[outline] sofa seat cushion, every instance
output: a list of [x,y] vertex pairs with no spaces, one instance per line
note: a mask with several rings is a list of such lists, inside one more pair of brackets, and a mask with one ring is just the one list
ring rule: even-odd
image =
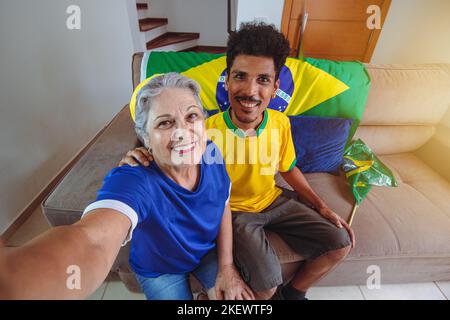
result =
[[[415,155],[410,153],[404,153],[379,157],[393,172],[399,184],[398,188],[374,187],[358,209],[352,226],[356,235],[356,248],[352,250],[347,260],[353,260],[371,258],[385,259],[389,258],[438,257],[450,257],[450,191],[450,184],[431,169]],[[337,213],[348,221],[354,202],[353,197],[343,175],[337,176],[321,173],[305,174],[311,186],[322,199]],[[284,182],[278,177],[278,184],[283,186]]]
[[[424,208],[425,212],[429,211],[432,206],[436,207],[442,211],[440,212],[450,218],[450,182],[444,178],[432,169],[418,157],[411,153],[405,153],[403,154],[386,155],[379,157],[390,167],[396,168],[395,169],[397,176],[403,183],[408,185],[420,193],[431,202],[430,207]],[[450,236],[450,230],[448,230],[449,234]]]

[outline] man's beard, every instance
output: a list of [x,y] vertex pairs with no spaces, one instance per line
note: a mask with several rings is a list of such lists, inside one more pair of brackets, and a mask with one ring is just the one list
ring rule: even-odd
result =
[[255,116],[257,117],[252,120],[248,119],[243,119],[236,114],[238,113],[234,113],[235,116],[238,121],[242,123],[251,123],[257,121],[257,120],[259,116],[260,115]]

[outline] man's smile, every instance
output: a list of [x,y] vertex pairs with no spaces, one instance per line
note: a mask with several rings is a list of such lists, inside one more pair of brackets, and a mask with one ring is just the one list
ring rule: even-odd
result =
[[244,98],[236,97],[235,99],[239,104],[242,107],[243,111],[252,111],[256,108],[261,104],[261,102],[260,100]]

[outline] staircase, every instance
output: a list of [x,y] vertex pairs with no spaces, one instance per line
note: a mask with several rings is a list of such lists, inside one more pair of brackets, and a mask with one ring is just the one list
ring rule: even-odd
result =
[[148,18],[149,10],[149,5],[146,3],[141,3],[137,2],[136,7],[138,12],[139,24],[139,29],[144,35],[147,50],[152,51],[189,51],[215,53],[224,53],[226,49],[225,47],[208,46],[198,46],[198,40],[200,37],[200,33],[184,32],[170,32],[167,30],[168,20],[167,18]]

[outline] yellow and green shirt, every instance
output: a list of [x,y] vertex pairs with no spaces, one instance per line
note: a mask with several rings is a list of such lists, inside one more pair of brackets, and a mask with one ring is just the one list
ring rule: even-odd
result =
[[268,207],[282,192],[275,184],[274,177],[277,171],[286,172],[292,169],[296,162],[296,157],[291,132],[289,118],[282,113],[271,109],[265,109],[262,123],[254,130],[245,132],[235,126],[231,120],[229,110],[212,116],[206,120],[206,126],[208,130],[208,138],[216,144],[222,153],[226,163],[226,168],[232,184],[230,199],[231,211],[253,212],[257,213]]

